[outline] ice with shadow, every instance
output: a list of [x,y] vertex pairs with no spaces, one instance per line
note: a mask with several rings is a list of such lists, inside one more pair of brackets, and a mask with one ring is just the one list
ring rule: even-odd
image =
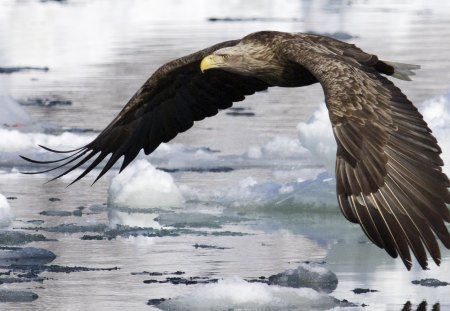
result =
[[35,300],[39,297],[38,296],[37,294],[27,290],[18,290],[0,289],[0,302],[30,302]]
[[339,300],[327,295],[319,293],[311,288],[299,288],[301,289],[277,286],[272,286],[262,283],[248,282],[238,277],[219,279],[217,283],[210,283],[197,286],[189,293],[174,298],[162,300],[163,299],[150,300],[156,304],[158,308],[164,310],[242,310],[298,310],[299,305],[305,310],[328,310],[337,307],[354,306],[351,303]]
[[268,277],[268,285],[276,285],[285,287],[302,288],[311,288],[319,292],[330,293],[335,290],[338,284],[338,279],[335,273],[319,264],[301,264],[296,268]]

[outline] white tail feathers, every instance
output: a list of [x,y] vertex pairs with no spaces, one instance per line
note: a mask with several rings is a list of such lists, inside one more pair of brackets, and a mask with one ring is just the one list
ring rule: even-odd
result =
[[415,71],[414,73],[413,70],[417,70],[421,68],[421,66],[419,65],[400,63],[386,61],[382,61],[385,63],[393,67],[394,68],[394,72],[392,76],[398,79],[407,81],[411,81],[410,75],[411,76],[415,75]]

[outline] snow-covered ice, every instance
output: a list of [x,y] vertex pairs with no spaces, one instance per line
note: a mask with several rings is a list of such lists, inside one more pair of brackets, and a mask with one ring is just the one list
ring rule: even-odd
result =
[[269,284],[297,288],[311,288],[320,292],[329,293],[336,289],[338,283],[338,279],[335,273],[321,265],[315,264],[306,264],[304,263],[299,265],[296,269],[291,269],[269,277]]
[[[306,122],[300,122],[297,126],[299,134],[299,139],[302,146],[308,149],[315,159],[325,166],[329,172],[334,174],[335,164],[336,144],[334,138],[327,108],[324,102],[313,114],[313,116]],[[423,115],[424,119],[432,130],[434,135],[437,139],[442,151],[442,157],[445,163],[444,172],[450,176],[450,141],[448,137],[450,133],[450,91],[446,94],[434,97],[422,103],[419,110]]]
[[0,289],[0,302],[30,302],[36,300],[38,297],[38,295],[30,291],[26,290],[18,290]]
[[277,286],[270,286],[266,284],[258,283],[251,283],[237,277],[220,280],[214,284],[208,284],[199,286],[189,293],[158,304],[158,308],[165,310],[247,310],[298,310],[298,306],[302,306],[303,310],[327,310],[340,305],[340,302],[335,298],[319,293],[312,289],[306,288],[297,289]]
[[19,103],[9,96],[0,95],[0,126],[12,127],[16,127],[23,126],[30,124],[32,120],[30,116],[19,104]]
[[308,149],[313,156],[314,159],[324,166],[329,172],[334,174],[335,168],[336,144],[331,125],[327,108],[324,102],[313,114],[311,118],[306,122],[300,122],[297,126],[298,134],[301,145]]
[[145,160],[137,160],[121,173],[114,177],[110,185],[108,192],[108,202],[109,206],[136,208],[175,207],[183,205],[184,199],[173,178],[170,174],[157,169]]
[[294,139],[283,136],[275,136],[274,138],[262,146],[253,145],[249,147],[247,153],[248,157],[254,159],[279,157],[280,158],[305,157],[305,155],[308,151],[301,145],[298,139]]
[[37,145],[42,145],[54,149],[65,150],[77,148],[86,144],[92,140],[95,137],[91,135],[79,135],[74,133],[66,132],[56,135],[32,132],[23,132],[16,129],[0,129],[0,135],[2,138],[0,141],[0,152],[5,152],[14,153],[17,157],[17,153],[26,151],[28,156],[32,153],[48,153]]
[[0,228],[4,228],[9,227],[14,219],[14,214],[6,198],[6,197],[1,194],[0,195]]
[[48,250],[40,248],[30,247],[21,248],[19,247],[4,247],[0,249],[0,265],[12,265],[10,264],[19,265],[41,265],[46,264],[53,261],[57,257],[54,253]]
[[450,141],[449,137],[450,133],[450,90],[447,94],[434,97],[428,100],[423,103],[423,109],[420,110],[423,115],[425,120],[433,132],[433,134],[437,139],[440,146],[442,150],[442,157],[444,161],[444,167],[443,171],[450,177]]
[[111,228],[116,228],[118,224],[130,227],[149,228],[157,229],[161,229],[163,227],[155,220],[160,214],[148,213],[142,213],[130,211],[123,211],[119,209],[115,208],[108,208],[108,215],[109,223]]

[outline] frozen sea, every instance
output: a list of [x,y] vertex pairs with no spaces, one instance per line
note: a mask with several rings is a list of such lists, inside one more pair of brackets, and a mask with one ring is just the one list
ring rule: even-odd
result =
[[[195,0],[191,1],[101,0],[1,0],[0,9],[0,310],[393,310],[450,310],[450,263],[450,251],[442,249],[443,262],[423,272],[416,263],[411,271],[369,242],[359,227],[346,221],[339,211],[334,192],[333,164],[335,148],[320,85],[297,89],[276,88],[252,96],[214,117],[196,123],[192,129],[160,147],[149,157],[141,156],[119,176],[115,168],[94,185],[92,176],[66,188],[81,170],[46,185],[53,175],[24,175],[19,172],[38,170],[19,159],[19,154],[42,159],[51,157],[36,145],[65,149],[85,144],[104,128],[154,70],[166,62],[221,41],[238,38],[258,30],[274,30],[335,35],[387,60],[422,65],[413,82],[394,81],[420,109],[441,144],[446,172],[450,170],[450,2],[434,0],[392,1],[358,0],[242,1]],[[269,278],[300,266],[320,275],[331,270],[338,279],[337,287],[328,290],[267,285]],[[427,287],[411,282],[431,278],[442,281],[441,286]],[[356,294],[353,289],[374,290]]]

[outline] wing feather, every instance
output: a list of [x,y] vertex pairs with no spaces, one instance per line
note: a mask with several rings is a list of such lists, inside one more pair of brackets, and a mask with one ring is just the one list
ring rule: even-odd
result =
[[290,61],[295,61],[310,71],[322,85],[337,144],[336,173],[337,193],[339,205],[345,217],[353,222],[358,222],[365,233],[373,243],[384,249],[393,257],[400,256],[407,268],[412,268],[410,249],[423,269],[428,268],[426,249],[437,265],[441,262],[441,255],[434,233],[442,242],[445,247],[450,248],[450,235],[445,225],[445,221],[450,222],[450,212],[446,204],[450,202],[449,179],[442,171],[443,162],[440,156],[441,150],[422,116],[417,109],[397,87],[377,71],[378,58],[373,57],[354,47],[350,47],[346,44],[320,40],[302,37],[302,40],[288,42],[283,48],[283,52]]
[[142,149],[147,154],[151,153],[163,142],[168,142],[178,134],[187,130],[197,121],[216,115],[220,109],[230,108],[234,102],[243,100],[246,96],[268,88],[268,84],[258,79],[219,70],[211,70],[205,73],[200,72],[200,61],[207,55],[220,48],[235,45],[239,40],[224,42],[168,63],[157,70],[130,100],[114,120],[91,142],[82,148],[63,152],[44,147],[47,151],[59,153],[73,153],[67,157],[52,161],[38,161],[24,157],[22,158],[33,163],[51,164],[69,160],[56,167],[40,172],[46,172],[65,167],[69,168],[53,179],[61,177],[79,167],[99,154],[73,182],[80,180],[101,163],[110,154],[109,158],[94,182],[104,175],[119,159],[123,158],[120,171],[129,165]]

